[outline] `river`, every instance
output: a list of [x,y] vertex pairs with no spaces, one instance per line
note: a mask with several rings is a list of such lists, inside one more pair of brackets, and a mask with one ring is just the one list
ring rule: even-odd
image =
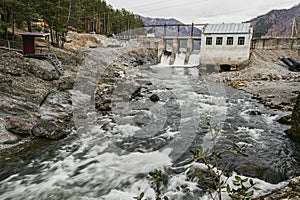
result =
[[[116,83],[112,98],[112,110],[110,114],[104,116],[95,109],[94,95],[97,87],[95,83],[105,71],[108,64],[121,53],[113,48],[107,49],[100,48],[89,50],[82,67],[78,75],[77,82],[72,92],[73,96],[74,119],[77,129],[68,138],[58,141],[40,140],[27,147],[17,155],[2,154],[0,158],[0,199],[114,199],[129,200],[140,193],[145,191],[145,196],[154,199],[154,191],[150,186],[147,174],[157,168],[168,171],[168,182],[163,190],[165,195],[173,199],[210,199],[200,189],[196,187],[196,183],[186,179],[188,168],[192,166],[186,162],[191,157],[190,150],[197,148],[211,149],[213,144],[210,134],[205,132],[203,126],[208,124],[218,127],[221,133],[214,140],[219,151],[224,154],[223,162],[230,158],[227,152],[232,142],[246,145],[247,157],[241,157],[229,167],[235,172],[253,178],[263,190],[258,193],[264,193],[276,188],[284,186],[290,178],[300,174],[300,144],[293,143],[283,132],[289,127],[278,123],[275,120],[287,113],[281,111],[267,109],[248,94],[231,88],[221,83],[213,83],[206,80],[207,74],[195,67],[189,66],[169,66],[164,64],[135,67],[128,67],[122,78]],[[142,86],[141,95],[133,100],[128,98],[138,86]],[[153,102],[148,98],[155,93],[161,99],[157,102]]]

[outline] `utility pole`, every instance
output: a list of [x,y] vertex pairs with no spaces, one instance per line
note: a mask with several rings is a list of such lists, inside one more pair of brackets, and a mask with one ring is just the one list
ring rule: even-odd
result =
[[291,37],[298,37],[298,30],[296,18],[294,18],[293,21],[292,29],[292,33]]

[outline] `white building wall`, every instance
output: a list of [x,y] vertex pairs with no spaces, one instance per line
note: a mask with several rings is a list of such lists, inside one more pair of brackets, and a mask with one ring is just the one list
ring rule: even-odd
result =
[[[211,64],[220,65],[222,64],[237,65],[249,60],[250,54],[250,48],[252,36],[252,34],[239,34],[235,33],[237,34],[202,34],[201,46],[200,57],[200,63],[203,64]],[[238,45],[238,37],[245,37],[245,41],[244,45]],[[222,45],[216,45],[216,39],[217,37],[221,37],[223,38]],[[227,37],[233,37],[233,45],[227,45]],[[212,45],[206,45],[206,38],[208,37],[212,37]]]

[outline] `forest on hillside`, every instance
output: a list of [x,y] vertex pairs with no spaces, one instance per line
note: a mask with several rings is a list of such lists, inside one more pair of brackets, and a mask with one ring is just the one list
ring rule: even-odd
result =
[[52,43],[58,43],[65,40],[66,33],[70,30],[81,32],[89,32],[102,34],[106,35],[114,33],[114,34],[137,28],[144,26],[142,20],[131,12],[124,9],[115,9],[104,0],[35,0],[2,0],[0,3],[0,36],[4,39],[10,39],[16,28],[31,32],[34,31],[50,32]]

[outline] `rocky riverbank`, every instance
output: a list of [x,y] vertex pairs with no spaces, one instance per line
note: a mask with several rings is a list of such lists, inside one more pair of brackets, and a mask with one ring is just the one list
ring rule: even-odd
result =
[[64,77],[59,75],[50,61],[46,59],[25,58],[22,54],[15,52],[1,51],[0,54],[0,106],[0,149],[5,150],[33,140],[40,137],[51,139],[59,139],[64,137],[71,133],[73,129],[72,118],[72,106],[71,95],[69,91],[73,86],[76,77],[76,73],[82,59],[81,53],[62,50],[57,49],[57,54],[65,71]]
[[[285,122],[293,126],[287,133],[291,138],[299,141],[299,128],[300,120],[299,116],[300,80],[300,73],[289,71],[287,66],[279,60],[280,56],[292,57],[300,62],[300,55],[298,51],[285,49],[283,50],[252,50],[250,61],[244,68],[237,71],[218,73],[209,75],[207,79],[217,82],[223,82],[234,88],[244,91],[251,94],[258,100],[266,106],[273,109],[279,109],[287,111],[293,111],[293,115],[289,116]],[[300,177],[296,177],[290,181],[290,183],[284,188],[274,191],[269,194],[256,198],[256,200],[287,199],[300,199],[300,194],[299,181]]]
[[[22,54],[15,52],[1,51],[0,56],[0,151],[15,149],[17,152],[19,147],[38,138],[45,138],[53,140],[64,138],[74,131],[72,92],[71,91],[78,77],[78,72],[79,68],[82,64],[84,56],[86,50],[97,47],[111,49],[112,54],[117,55],[110,55],[108,66],[104,66],[105,70],[101,77],[97,77],[99,86],[96,92],[96,108],[104,114],[110,109],[109,91],[112,91],[114,83],[125,73],[124,69],[157,62],[154,54],[141,47],[137,41],[120,41],[100,35],[70,33],[64,49],[55,48],[55,51],[65,72],[63,76],[59,75],[50,61],[47,59],[25,58]],[[107,91],[103,94],[103,88]]]
[[218,82],[224,82],[233,87],[250,93],[262,103],[266,106],[275,109],[279,109],[288,111],[292,111],[293,108],[300,90],[300,73],[289,71],[285,64],[280,61],[279,56],[284,56],[291,57],[297,60],[300,60],[300,56],[298,52],[294,50],[285,50],[252,50],[251,56],[249,64],[242,69],[237,71],[228,72],[213,74],[209,76],[210,80]]
[[[74,102],[72,102],[72,89],[78,77],[79,67],[82,71],[86,70],[82,65],[84,54],[76,50],[86,50],[90,48],[99,47],[109,52],[107,60],[111,60],[108,65],[102,66],[104,70],[100,77],[95,77],[95,108],[104,115],[108,114],[112,109],[111,100],[116,82],[140,65],[154,64],[157,60],[152,52],[139,46],[138,42],[122,42],[112,39],[107,39],[103,36],[84,35],[84,42],[80,44],[81,36],[75,33],[68,38],[66,46],[69,50],[55,49],[65,71],[65,76],[59,76],[55,69],[49,61],[30,58],[26,58],[15,52],[0,51],[0,149],[11,149],[21,144],[35,140],[41,137],[51,139],[58,139],[68,136],[74,129]],[[209,79],[219,82],[225,82],[234,87],[253,94],[258,99],[266,105],[272,108],[277,108],[285,110],[291,110],[295,103],[299,90],[299,73],[289,71],[276,59],[277,53],[264,51],[254,51],[249,65],[240,71],[209,75]],[[296,198],[300,196],[298,185],[299,181],[295,184],[292,180],[288,188],[276,191],[268,196],[261,197],[260,199],[280,199],[284,197],[291,197]],[[138,83],[133,86],[131,96],[127,96],[128,100],[136,98],[146,89],[150,82]],[[88,75],[94,73],[92,66],[84,72]],[[149,96],[150,101],[156,101],[159,97],[153,95]],[[94,64],[86,60],[86,65]]]

